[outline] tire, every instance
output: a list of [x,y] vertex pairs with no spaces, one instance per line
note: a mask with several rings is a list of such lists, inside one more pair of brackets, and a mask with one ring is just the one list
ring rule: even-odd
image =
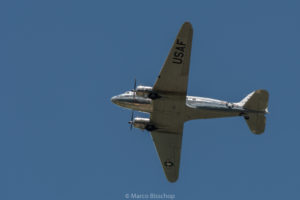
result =
[[251,118],[248,116],[244,116],[245,121],[246,120],[249,120]]
[[148,96],[149,98],[153,100],[154,99],[156,99],[160,97],[160,96],[155,93],[150,93]]
[[150,131],[150,132],[156,129],[154,125],[147,125],[145,129],[148,131]]

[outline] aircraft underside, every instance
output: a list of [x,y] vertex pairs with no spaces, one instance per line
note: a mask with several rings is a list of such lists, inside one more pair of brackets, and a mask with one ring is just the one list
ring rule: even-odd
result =
[[163,169],[168,181],[174,182],[178,179],[180,162],[180,156],[184,123],[189,120],[239,116],[244,117],[250,130],[255,134],[260,134],[264,132],[266,120],[265,115],[267,113],[268,99],[269,95],[266,90],[256,90],[245,97],[242,101],[235,103],[231,103],[214,99],[199,97],[187,96],[187,91],[191,51],[193,31],[192,25],[188,22],[183,24],[176,37],[166,60],[153,86],[144,86],[140,85],[136,87],[136,82],[135,80],[133,90],[124,93],[111,98],[112,102],[122,107],[148,113],[150,114],[149,118],[133,117],[133,112],[129,124],[133,127],[149,131],[154,143]]

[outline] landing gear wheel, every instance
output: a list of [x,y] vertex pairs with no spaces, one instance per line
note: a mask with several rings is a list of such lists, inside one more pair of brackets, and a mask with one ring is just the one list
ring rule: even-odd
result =
[[248,116],[244,116],[245,121],[246,120],[249,120],[251,118]]
[[156,99],[161,97],[157,94],[155,93],[150,93],[148,96],[148,98],[153,99],[151,100]]
[[156,129],[157,128],[153,125],[147,125],[145,128],[146,130],[151,132],[152,131]]

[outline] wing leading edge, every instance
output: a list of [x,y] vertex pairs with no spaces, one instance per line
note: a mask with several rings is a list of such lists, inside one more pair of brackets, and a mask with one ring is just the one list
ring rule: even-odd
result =
[[174,42],[166,60],[156,81],[153,87],[153,91],[160,93],[171,93],[186,95],[187,88],[188,82],[189,70],[190,58],[192,42],[193,30],[192,26],[189,22],[185,22],[182,26]]

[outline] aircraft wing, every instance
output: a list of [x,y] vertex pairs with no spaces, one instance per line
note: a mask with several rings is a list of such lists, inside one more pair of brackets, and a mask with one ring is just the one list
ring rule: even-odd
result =
[[190,58],[192,42],[193,31],[192,26],[189,22],[185,22],[182,26],[175,40],[167,58],[155,83],[153,87],[153,91],[158,93],[175,94],[186,96],[188,81],[189,70]]
[[[178,179],[180,162],[181,145],[182,141],[182,136],[184,124],[184,120],[180,114],[185,105],[185,100],[181,99],[165,99],[161,98],[157,99],[153,102],[154,110],[151,114],[150,119],[151,123],[155,124],[157,129],[151,132],[152,138],[154,143],[163,168],[165,174],[167,178],[170,182],[174,182]],[[173,108],[175,110],[169,110]]]
[[[152,138],[154,143],[163,168],[165,174],[169,182],[175,182],[178,178],[179,174],[180,158],[181,148],[182,138],[183,126],[183,122],[181,122],[176,128],[174,127],[170,128],[170,130],[166,129],[162,130],[156,130],[151,132]],[[171,120],[170,122],[177,123],[171,119],[166,118],[166,120]]]

